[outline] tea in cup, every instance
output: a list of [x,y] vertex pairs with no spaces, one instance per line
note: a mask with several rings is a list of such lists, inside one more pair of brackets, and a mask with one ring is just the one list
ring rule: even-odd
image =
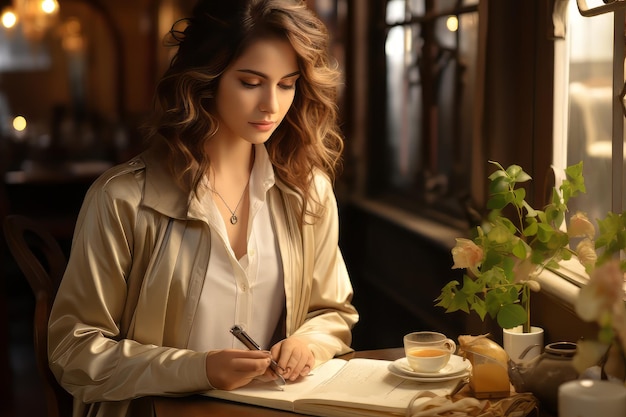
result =
[[404,336],[404,343],[405,355],[409,365],[414,371],[419,372],[432,373],[437,372],[447,365],[451,356],[456,350],[456,346],[455,342],[442,333],[427,331],[411,332]]

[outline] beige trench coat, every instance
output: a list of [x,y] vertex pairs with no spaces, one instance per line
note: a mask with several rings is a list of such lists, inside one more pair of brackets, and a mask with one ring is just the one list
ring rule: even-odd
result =
[[[186,348],[209,260],[210,230],[196,198],[191,198],[177,186],[163,165],[158,149],[150,149],[128,163],[113,168],[97,180],[88,192],[77,221],[70,258],[64,278],[53,306],[49,326],[49,358],[51,369],[64,388],[74,396],[74,416],[138,417],[152,415],[152,405],[147,396],[179,395],[204,391],[211,388],[205,372],[205,352],[194,352]],[[302,226],[297,215],[300,199],[280,183],[270,189],[268,199],[282,256],[285,280],[286,306],[285,334],[298,336],[308,341],[318,363],[350,351],[351,329],[359,318],[351,303],[352,288],[338,244],[338,217],[336,200],[329,181],[321,175],[314,180],[324,209],[314,223]]]

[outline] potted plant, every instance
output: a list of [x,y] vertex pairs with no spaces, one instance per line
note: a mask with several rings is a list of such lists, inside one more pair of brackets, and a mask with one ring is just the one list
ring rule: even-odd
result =
[[526,190],[519,185],[532,179],[519,165],[512,165],[505,169],[499,162],[488,161],[497,168],[489,177],[489,196],[487,207],[490,211],[483,224],[473,229],[471,238],[456,238],[456,246],[452,249],[453,267],[466,269],[462,282],[453,280],[442,288],[441,293],[435,301],[437,306],[445,308],[447,312],[457,311],[474,312],[483,320],[489,314],[502,329],[510,329],[521,326],[524,333],[531,332],[530,307],[531,291],[540,291],[540,286],[535,278],[546,268],[559,268],[559,261],[570,259],[574,252],[570,247],[570,238],[585,235],[592,225],[583,214],[578,213],[570,219],[569,233],[563,228],[568,210],[569,199],[586,192],[582,172],[582,162],[565,168],[566,177],[558,187],[553,187],[550,203],[541,210],[532,208],[526,200]]

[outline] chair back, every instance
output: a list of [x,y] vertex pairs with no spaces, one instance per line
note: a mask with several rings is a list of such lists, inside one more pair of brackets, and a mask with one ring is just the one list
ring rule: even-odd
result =
[[5,237],[9,249],[17,264],[27,280],[35,296],[34,329],[34,345],[37,365],[43,384],[48,417],[58,417],[71,416],[72,404],[72,396],[60,386],[49,367],[47,348],[48,324],[50,313],[55,296],[66,267],[66,257],[60,245],[50,233],[30,218],[20,215],[13,214],[5,217],[3,224]]

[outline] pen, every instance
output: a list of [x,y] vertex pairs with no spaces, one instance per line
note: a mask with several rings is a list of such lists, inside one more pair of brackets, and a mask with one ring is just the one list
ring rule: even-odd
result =
[[[262,350],[260,346],[245,332],[241,326],[236,325],[231,328],[230,332],[250,350]],[[285,380],[282,375],[277,372],[280,367],[275,360],[271,359],[270,368],[275,374],[278,378],[274,381],[282,388],[285,384]]]

